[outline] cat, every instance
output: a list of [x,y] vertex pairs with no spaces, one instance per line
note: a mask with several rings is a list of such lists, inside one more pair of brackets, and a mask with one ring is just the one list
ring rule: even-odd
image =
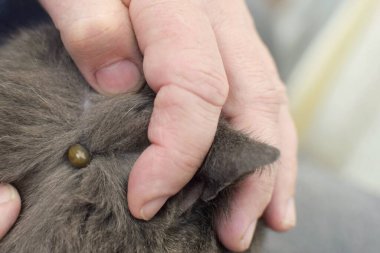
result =
[[[277,160],[280,154],[276,148],[252,139],[230,127],[226,120],[221,117],[213,144],[200,169],[191,181],[176,195],[172,197],[151,221],[137,220],[129,213],[126,194],[128,175],[139,154],[149,145],[147,130],[155,95],[146,84],[140,91],[109,97],[98,94],[90,88],[63,47],[59,34],[52,24],[48,22],[28,29],[24,28],[11,35],[0,48],[0,182],[12,183],[19,191],[22,199],[22,210],[17,222],[11,230],[0,242],[0,252],[139,252],[230,252],[218,241],[214,226],[217,218],[223,215],[228,216],[228,207],[233,204],[231,197],[238,182],[251,173],[258,173]],[[67,157],[67,151],[73,144],[80,144],[88,150],[91,160],[85,168],[75,168]],[[257,252],[260,248],[259,240],[255,239],[247,252]],[[264,227],[258,226],[256,234],[260,234]]]

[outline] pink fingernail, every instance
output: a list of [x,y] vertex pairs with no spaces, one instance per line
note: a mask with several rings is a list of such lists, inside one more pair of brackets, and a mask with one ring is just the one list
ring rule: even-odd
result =
[[144,205],[142,209],[141,207],[140,214],[143,220],[150,220],[160,209],[165,203],[169,197],[160,197],[158,198],[153,200]]
[[15,189],[9,185],[7,184],[0,184],[0,204],[6,203],[14,199],[16,195]]
[[283,222],[283,226],[286,228],[291,228],[295,226],[296,222],[296,216],[295,203],[294,198],[290,198],[287,203],[286,213],[285,214]]
[[247,249],[250,245],[253,238],[254,233],[256,228],[257,220],[254,220],[248,227],[242,236],[240,242],[242,250],[243,249]]
[[96,79],[99,87],[104,93],[111,94],[115,94],[124,93],[130,91],[139,86],[141,82],[141,74],[139,70],[135,64],[130,61],[126,60],[122,60],[114,63],[110,65],[104,67],[98,70],[95,74]]

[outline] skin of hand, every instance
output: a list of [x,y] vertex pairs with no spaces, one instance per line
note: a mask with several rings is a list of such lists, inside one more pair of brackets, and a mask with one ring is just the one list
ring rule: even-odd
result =
[[[270,227],[278,231],[285,231],[295,226],[296,218],[294,199],[297,164],[296,160],[297,140],[294,125],[289,113],[285,87],[279,77],[271,56],[258,35],[249,12],[243,0],[151,0],[40,0],[59,30],[65,46],[86,79],[95,90],[107,94],[116,94],[140,88],[143,83],[143,72],[149,85],[157,94],[148,133],[151,144],[136,162],[130,175],[128,187],[128,204],[131,212],[136,218],[150,220],[170,197],[177,193],[193,176],[201,164],[213,140],[220,114],[224,114],[235,128],[251,134],[251,136],[281,149],[281,160],[262,173],[252,175],[240,183],[229,219],[220,219],[216,225],[219,238],[226,247],[234,251],[243,251],[250,245],[258,217],[263,216]],[[0,237],[19,212],[19,208],[8,209],[9,215],[0,217]],[[0,201],[0,214],[3,208]]]

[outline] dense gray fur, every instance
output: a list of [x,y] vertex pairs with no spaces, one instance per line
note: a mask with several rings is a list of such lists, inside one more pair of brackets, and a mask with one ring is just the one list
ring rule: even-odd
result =
[[[154,93],[146,86],[141,91],[113,97],[107,97],[97,94],[90,89],[63,48],[58,32],[49,24],[32,29],[20,31],[0,47],[0,182],[8,182],[16,186],[22,197],[22,213],[13,229],[0,243],[0,252],[47,252],[227,252],[217,240],[213,227],[215,217],[228,208],[228,201],[233,185],[244,176],[274,162],[278,156],[278,150],[263,144],[249,139],[244,135],[230,129],[224,120],[220,121],[214,144],[197,175],[179,194],[172,198],[152,221],[147,222],[134,219],[128,211],[125,191],[129,172],[138,155],[148,146],[147,128],[153,105]],[[68,147],[79,142],[91,152],[92,160],[88,167],[76,170],[67,162],[66,154]]]

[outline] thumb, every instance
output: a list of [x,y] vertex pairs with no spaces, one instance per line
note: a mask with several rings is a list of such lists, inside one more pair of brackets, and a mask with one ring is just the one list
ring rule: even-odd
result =
[[17,218],[20,211],[21,205],[21,201],[19,195],[17,191],[13,186],[6,184],[0,184],[0,239],[5,235],[15,222]]
[[60,32],[62,40],[67,50],[86,79],[93,88],[99,92],[109,94],[115,94],[137,89],[141,87],[143,83],[142,70],[142,57],[140,53],[129,17],[128,8],[119,0],[40,0],[40,2],[50,15]]

